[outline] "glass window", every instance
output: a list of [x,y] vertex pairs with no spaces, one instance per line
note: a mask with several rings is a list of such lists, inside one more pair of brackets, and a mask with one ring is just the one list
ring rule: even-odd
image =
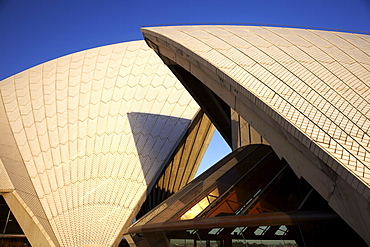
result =
[[192,239],[186,239],[185,243],[186,247],[194,247],[194,240]]
[[276,245],[283,247],[296,247],[298,246],[294,240],[261,240],[262,244],[266,246],[278,246]]
[[262,244],[262,240],[248,240],[250,239],[246,240],[246,246],[265,246]]
[[219,193],[218,188],[217,188],[212,191],[206,196],[196,204],[184,214],[180,217],[180,220],[184,220],[193,219],[200,213],[209,205],[215,200],[219,197]]
[[254,246],[258,246],[277,247],[275,246],[284,247],[296,247],[298,246],[296,242],[293,240],[270,240],[250,239],[246,240],[238,239],[233,239],[232,242],[232,247],[245,247]]
[[192,239],[170,239],[170,247],[194,247],[194,240]]
[[231,233],[231,235],[242,235],[242,233],[248,228],[246,227],[236,227]]
[[207,247],[207,241],[205,240],[196,240],[196,247]]
[[264,235],[270,227],[271,226],[260,226],[255,230],[254,234],[257,235]]
[[246,240],[238,239],[233,239],[232,242],[232,247],[246,247],[248,246]]
[[[196,240],[196,247],[219,247],[223,246],[221,244],[221,240]],[[207,244],[208,242],[208,246]]]
[[185,247],[185,239],[170,239],[170,247]]
[[196,234],[197,232],[197,230],[192,229],[190,230],[186,230],[186,232],[188,232],[190,234]]
[[221,241],[219,240],[210,240],[209,245],[211,247],[221,247]]
[[286,235],[288,232],[289,231],[285,225],[281,225],[277,231],[276,230],[275,235],[282,236]]
[[208,232],[208,234],[213,235],[218,235],[222,232],[224,228],[213,228],[212,230]]

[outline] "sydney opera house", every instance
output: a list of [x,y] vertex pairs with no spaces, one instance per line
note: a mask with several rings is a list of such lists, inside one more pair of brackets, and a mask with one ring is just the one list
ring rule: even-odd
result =
[[[247,246],[370,246],[370,35],[337,31],[264,26],[232,25],[187,26],[162,26],[142,28],[144,40],[99,47],[65,56],[31,68],[0,82],[0,195],[0,246],[63,246],[67,247],[130,246],[238,247]],[[216,128],[233,151],[199,176],[193,178]]]

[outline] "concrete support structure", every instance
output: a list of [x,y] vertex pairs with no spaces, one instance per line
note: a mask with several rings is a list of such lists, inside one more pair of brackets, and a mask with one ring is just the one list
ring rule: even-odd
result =
[[234,150],[240,147],[252,144],[267,144],[268,146],[268,142],[242,117],[238,114],[235,110],[231,109],[231,115],[232,143],[232,150]]

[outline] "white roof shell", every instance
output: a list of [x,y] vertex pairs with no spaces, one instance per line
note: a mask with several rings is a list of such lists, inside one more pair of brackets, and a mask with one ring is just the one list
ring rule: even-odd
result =
[[146,37],[152,36],[159,36],[171,46],[181,47],[191,62],[195,60],[211,71],[215,73],[223,80],[230,82],[240,93],[249,98],[257,98],[294,126],[301,134],[302,141],[307,139],[312,141],[325,151],[326,155],[330,155],[366,182],[370,184],[370,65],[370,36],[361,34],[288,28],[251,26],[171,26],[167,27],[151,27],[142,29]]
[[[27,212],[51,246],[110,246],[121,239],[120,231],[132,221],[133,212],[139,210],[148,189],[160,172],[197,112],[199,107],[174,76],[151,49],[142,41],[134,41],[91,49],[62,57],[34,67],[0,82],[1,120],[5,127],[1,137],[0,157],[15,188],[13,195]],[[36,246],[42,245],[38,237],[28,234],[29,230],[10,202],[10,194],[3,194],[32,244]],[[9,184],[4,184],[0,189],[3,193],[9,191]]]
[[304,29],[261,26],[209,25],[195,26],[163,26],[142,28],[143,35],[157,52],[168,60],[169,65],[179,65],[199,80],[223,100],[252,126],[271,145],[278,155],[286,159],[298,176],[302,176],[325,198],[335,211],[370,244],[370,214],[368,209],[370,195],[370,35],[363,34]]

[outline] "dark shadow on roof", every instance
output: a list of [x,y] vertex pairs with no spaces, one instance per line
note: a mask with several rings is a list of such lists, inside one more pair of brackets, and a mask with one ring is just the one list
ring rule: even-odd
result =
[[172,154],[191,123],[191,119],[178,118],[176,117],[147,113],[132,112],[127,114],[132,132],[136,148],[142,169],[145,176],[146,183],[151,187],[152,185],[161,173],[165,165]]

